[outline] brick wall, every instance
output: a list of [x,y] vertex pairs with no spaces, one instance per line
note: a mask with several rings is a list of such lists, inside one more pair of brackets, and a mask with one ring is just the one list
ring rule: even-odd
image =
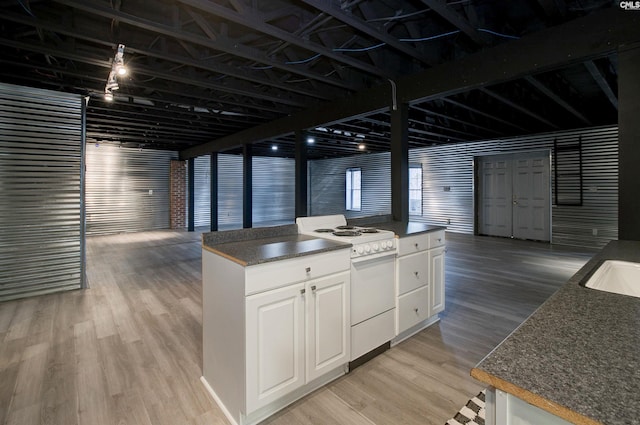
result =
[[170,229],[182,229],[186,228],[187,194],[187,161],[171,160],[170,165]]

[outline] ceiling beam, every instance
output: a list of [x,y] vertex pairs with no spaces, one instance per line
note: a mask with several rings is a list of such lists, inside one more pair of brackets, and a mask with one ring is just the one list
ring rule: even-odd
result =
[[[290,84],[273,79],[265,78],[219,62],[215,63],[207,59],[198,59],[152,50],[142,47],[134,41],[129,40],[125,52],[163,60],[177,64],[191,66],[195,68],[229,77],[229,76],[259,84],[267,85],[306,96],[327,100],[334,98],[338,95],[338,89],[328,86],[319,91],[315,90],[306,90],[295,84]],[[51,32],[111,48],[115,46],[109,37],[102,38],[94,32],[91,36],[81,32],[76,28],[49,22],[43,23],[28,16],[5,12],[1,18],[25,25],[31,25]]]
[[596,65],[592,60],[584,61],[584,64],[595,81],[616,110],[618,109],[618,99],[605,77],[601,72]]
[[[537,32],[517,40],[510,41],[451,62],[428,69],[421,73],[398,80],[396,102],[424,101],[485,86],[524,77],[530,74],[546,71],[608,54],[616,50],[619,45],[640,41],[640,15],[623,11],[616,8],[609,8],[564,24]],[[303,129],[339,121],[349,117],[362,116],[375,111],[388,108],[392,102],[390,85],[384,84],[355,94],[344,100],[334,102],[258,126],[180,152],[181,158],[189,158],[210,152],[267,139],[299,129]]]
[[215,41],[205,37],[179,30],[171,25],[159,23],[115,10],[94,0],[53,0],[58,3],[106,18],[115,20],[135,27],[181,40],[208,47],[214,50],[224,52],[256,62],[284,70],[291,73],[305,76],[332,85],[348,89],[356,89],[351,84],[326,77],[320,74],[308,71],[303,67],[298,67],[271,59],[258,50],[240,44],[232,40],[220,37]]
[[301,39],[294,34],[285,31],[264,22],[259,15],[252,10],[248,10],[241,14],[234,11],[228,8],[207,0],[177,0],[181,3],[215,15],[236,23],[261,32],[299,47],[309,50],[376,76],[393,77],[387,71],[363,62],[346,55],[335,52],[333,50],[309,41]]
[[303,0],[303,2],[325,13],[367,35],[385,43],[387,45],[405,54],[430,66],[433,64],[427,57],[408,43],[400,42],[397,38],[392,36],[387,33],[383,33],[369,24],[351,14],[345,13],[334,1],[318,0]]
[[527,129],[521,126],[486,112],[447,97],[443,97],[441,100],[451,104],[459,108],[464,109],[476,115],[482,116],[489,119],[507,126],[524,132],[528,131]]
[[559,129],[560,127],[554,123],[548,120],[537,113],[532,111],[525,107],[505,97],[485,87],[482,87],[477,90],[487,95],[520,112],[545,124],[550,127],[554,129]]
[[478,31],[463,17],[449,6],[447,4],[445,0],[422,0],[422,2],[454,26],[476,43],[483,46],[490,44],[490,40],[488,36]]
[[493,134],[499,136],[505,134],[494,129],[483,126],[445,114],[437,112],[427,109],[422,106],[416,105],[411,105],[411,110],[417,110],[429,115],[437,117],[454,122],[456,122],[464,126],[473,127],[487,133]]
[[591,121],[588,119],[580,112],[541,82],[532,76],[526,76],[525,79],[528,82],[533,86],[539,91],[552,100],[567,111],[572,114],[586,125],[592,125]]

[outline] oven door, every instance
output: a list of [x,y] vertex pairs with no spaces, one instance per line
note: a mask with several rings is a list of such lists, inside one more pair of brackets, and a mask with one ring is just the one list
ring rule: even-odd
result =
[[352,259],[351,266],[351,322],[352,326],[391,309],[395,307],[395,292],[394,287],[395,265],[395,252],[383,253]]

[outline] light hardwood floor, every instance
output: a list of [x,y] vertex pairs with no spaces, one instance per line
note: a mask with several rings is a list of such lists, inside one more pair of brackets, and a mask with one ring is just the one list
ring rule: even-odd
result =
[[[198,233],[157,231],[87,238],[87,272],[90,289],[0,303],[0,423],[69,425],[134,424],[228,424],[199,381],[202,361],[201,333],[202,327],[200,237]],[[442,424],[484,386],[469,376],[469,370],[543,302],[592,255],[593,251],[550,246],[538,243],[448,234],[446,266],[446,308],[441,321],[296,403],[264,422],[272,425],[327,424]]]

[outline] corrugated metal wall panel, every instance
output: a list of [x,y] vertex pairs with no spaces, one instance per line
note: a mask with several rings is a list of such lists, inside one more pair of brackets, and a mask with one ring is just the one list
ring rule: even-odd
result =
[[164,229],[169,228],[169,184],[170,160],[178,158],[178,152],[144,149],[143,150],[107,145],[86,144],[86,206],[87,234],[91,235]]
[[[610,240],[617,239],[618,184],[617,127],[604,127],[543,134],[511,139],[483,141],[471,143],[431,147],[410,151],[410,162],[423,162],[423,217],[416,220],[432,224],[445,225],[452,231],[471,234],[474,230],[473,157],[514,152],[547,149],[553,152],[554,138],[561,142],[582,140],[583,170],[583,206],[552,206],[552,243],[559,244],[592,247],[601,247]],[[445,192],[443,187],[449,187],[451,191]]]
[[[252,218],[254,227],[287,223],[293,223],[295,218],[294,188],[295,188],[294,160],[286,158],[258,157],[253,157],[253,214]],[[223,229],[242,228],[242,210],[243,200],[242,171],[243,157],[238,155],[218,154],[218,175],[219,185],[218,190],[219,228]],[[195,226],[210,226],[210,201],[209,156],[202,156],[195,159]]]
[[220,229],[231,229],[242,228],[243,188],[243,157],[239,155],[218,154],[218,208],[219,222],[218,224]]
[[253,190],[253,203],[252,220],[255,227],[277,224],[294,223],[295,219],[295,160],[286,158],[259,157],[253,156],[253,176],[252,180]]
[[[309,215],[344,214],[349,218],[363,217],[391,213],[391,188],[390,165],[390,153],[380,153],[376,154],[366,154],[340,158],[309,161]],[[346,211],[345,200],[346,192],[346,172],[347,168],[361,168],[362,189],[362,202],[361,211]]]
[[81,96],[0,83],[0,301],[78,288],[82,287],[84,280],[84,234],[82,204],[82,173],[84,137],[83,128],[83,101]]
[[207,155],[194,158],[194,177],[195,181],[194,188],[194,224],[196,227],[205,226],[210,226],[211,217],[210,200],[210,188],[211,184],[210,175],[210,165],[211,157]]

